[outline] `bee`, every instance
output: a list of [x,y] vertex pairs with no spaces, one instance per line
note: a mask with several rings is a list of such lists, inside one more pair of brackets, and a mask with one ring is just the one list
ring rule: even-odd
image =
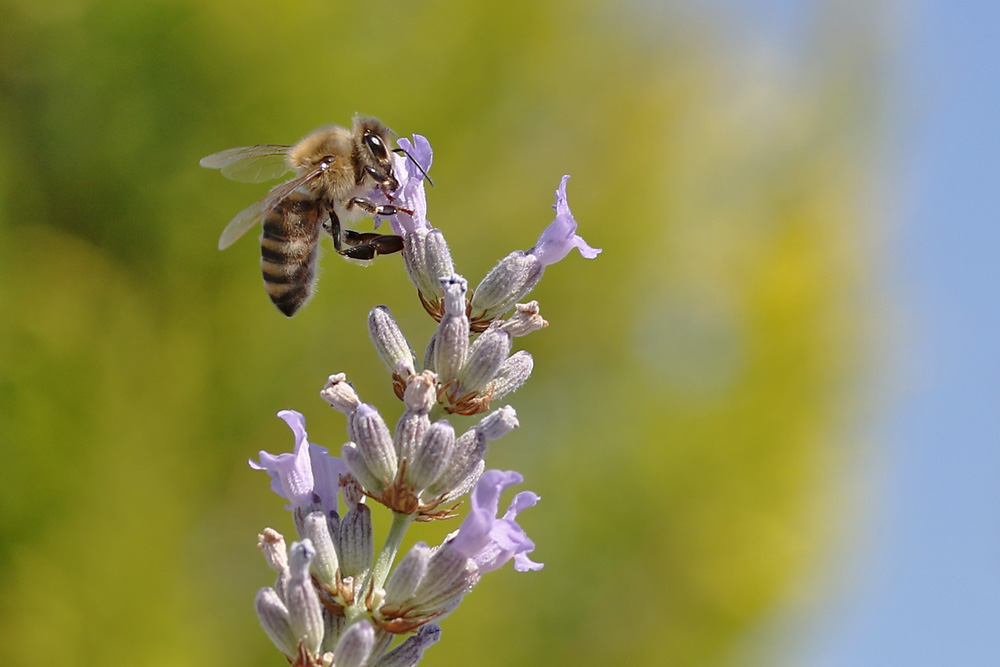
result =
[[356,115],[350,129],[333,125],[316,130],[294,145],[262,145],[234,148],[215,153],[199,160],[202,167],[220,169],[224,176],[236,181],[263,182],[293,171],[294,177],[275,187],[263,198],[236,215],[222,232],[218,245],[220,250],[227,248],[258,222],[262,221],[261,248],[261,267],[266,290],[273,303],[281,312],[290,318],[313,294],[321,230],[332,236],[336,251],[345,257],[357,260],[372,260],[375,256],[399,252],[403,247],[402,237],[390,234],[362,233],[343,228],[340,223],[364,214],[388,216],[407,210],[390,204],[376,204],[366,196],[378,188],[391,202],[391,193],[400,187],[393,169],[391,152],[406,152],[390,146],[390,130],[376,118]]

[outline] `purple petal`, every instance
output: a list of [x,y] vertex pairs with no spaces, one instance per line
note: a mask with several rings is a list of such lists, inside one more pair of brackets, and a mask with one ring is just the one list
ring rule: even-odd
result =
[[328,515],[332,511],[338,511],[338,493],[340,489],[340,476],[349,474],[346,464],[340,458],[330,455],[327,449],[315,444],[310,444],[310,456],[312,463],[312,469],[314,481],[314,492],[319,498],[324,510]]
[[544,230],[533,249],[529,253],[535,256],[542,264],[547,266],[562,260],[573,248],[577,248],[583,258],[594,259],[602,250],[593,248],[586,243],[583,238],[576,234],[577,224],[569,208],[566,193],[566,186],[569,176],[565,174],[556,193],[556,216],[553,222]]
[[[524,509],[534,506],[541,499],[538,495],[529,491],[517,493],[503,518],[513,523],[518,513]],[[534,550],[534,543],[521,531],[526,546],[530,543],[530,548],[521,549],[514,553],[514,569],[521,572],[541,569],[545,565],[532,561],[526,554]]]
[[506,488],[523,480],[521,475],[513,471],[488,470],[483,474],[470,498],[471,510],[450,545],[464,555],[474,561],[481,573],[497,569],[511,559],[515,558],[515,569],[522,571],[542,568],[541,564],[530,561],[526,555],[534,549],[534,544],[515,520],[518,512],[537,503],[539,497],[530,491],[517,494],[501,520],[496,518],[499,506],[499,497]]
[[259,454],[260,464],[252,460],[248,462],[252,468],[266,471],[272,479],[271,486],[272,490],[290,502],[289,509],[309,503],[313,499],[314,480],[310,457],[310,449],[303,416],[294,410],[282,410],[277,415],[287,423],[294,433],[296,442],[293,453],[274,455],[262,450]]
[[[425,171],[429,170],[433,157],[433,152],[427,139],[421,135],[415,134],[412,142],[405,138],[400,138],[396,144],[408,152],[409,156],[393,155],[393,168],[401,187],[392,193],[391,199],[379,190],[375,191],[371,197],[373,202],[379,204],[390,204],[413,211],[413,215],[403,212],[387,217],[395,233],[406,235],[421,229],[431,229],[426,216],[427,211],[426,198],[424,187],[424,174],[417,164]],[[381,221],[376,217],[376,228]]]
[[405,162],[406,176],[421,179],[424,177],[417,165],[425,171],[429,171],[433,160],[433,151],[428,140],[423,135],[413,134],[413,143],[405,138],[401,138],[397,141],[397,145],[407,151],[417,164],[416,166],[408,157]]

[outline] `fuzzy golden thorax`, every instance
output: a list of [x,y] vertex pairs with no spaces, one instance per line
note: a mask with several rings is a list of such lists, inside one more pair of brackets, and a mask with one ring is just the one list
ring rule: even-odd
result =
[[288,164],[300,177],[314,170],[324,161],[328,161],[329,165],[323,173],[309,184],[309,189],[317,195],[336,201],[342,199],[350,194],[356,185],[352,138],[349,130],[340,126],[333,125],[316,130],[304,138],[290,149],[287,158]]

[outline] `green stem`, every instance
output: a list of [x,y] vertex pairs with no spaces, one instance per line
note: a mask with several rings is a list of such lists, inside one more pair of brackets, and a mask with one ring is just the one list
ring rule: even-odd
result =
[[393,512],[392,524],[384,545],[378,557],[372,574],[375,587],[382,587],[386,581],[390,568],[396,557],[404,535],[408,527],[416,515]]
[[355,601],[344,610],[348,625],[368,616],[369,612],[366,605],[367,592],[373,587],[381,588],[384,584],[392,564],[397,554],[406,530],[416,515],[393,512],[393,520],[384,545],[377,558],[375,565],[368,573],[364,580],[363,585],[355,589],[360,593]]
[[443,408],[439,404],[435,402],[434,407],[433,405],[428,416],[431,421],[436,421],[446,416],[446,413]]

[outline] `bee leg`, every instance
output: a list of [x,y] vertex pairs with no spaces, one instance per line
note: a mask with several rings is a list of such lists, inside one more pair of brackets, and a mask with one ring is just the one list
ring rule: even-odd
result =
[[329,214],[329,219],[323,223],[323,228],[333,239],[335,249],[338,253],[342,252],[341,234],[342,230],[339,221],[339,219],[335,212],[331,210]]
[[347,257],[362,260],[371,260],[377,255],[382,255],[396,253],[403,249],[403,238],[395,235],[382,235],[374,233],[359,233],[344,229],[344,241],[349,246],[337,252]]
[[353,259],[364,260],[371,260],[377,255],[391,254],[403,250],[403,238],[395,235],[385,235],[374,233],[361,233],[341,228],[338,217],[331,210],[328,223],[324,223],[324,229],[333,237],[335,249],[339,254]]
[[363,170],[378,182],[382,191],[390,200],[393,199],[391,193],[399,188],[399,184],[394,175],[381,173],[372,167],[366,166]]
[[346,207],[348,210],[355,206],[361,208],[370,215],[376,215],[389,216],[394,215],[400,212],[404,212],[412,215],[413,211],[392,205],[378,205],[365,198],[359,197],[355,197],[348,201]]

